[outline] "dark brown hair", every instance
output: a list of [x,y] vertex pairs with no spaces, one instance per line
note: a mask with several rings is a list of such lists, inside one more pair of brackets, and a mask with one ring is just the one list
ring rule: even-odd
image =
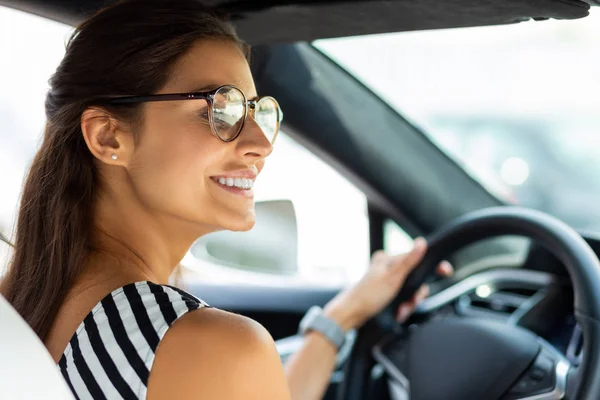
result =
[[[95,103],[94,99],[110,96],[152,94],[164,85],[174,64],[197,40],[208,39],[232,41],[247,50],[237,37],[231,25],[221,16],[209,10],[197,0],[125,0],[103,9],[76,29],[68,42],[64,58],[50,80],[50,88],[45,102],[47,121],[43,141],[34,159],[24,185],[16,228],[15,250],[10,266],[2,282],[2,293],[29,324],[41,339],[45,340],[68,290],[82,272],[92,247],[93,205],[98,177],[93,158],[83,138],[80,125],[81,116],[84,110]],[[123,121],[134,122],[139,113],[137,105],[107,110]]]

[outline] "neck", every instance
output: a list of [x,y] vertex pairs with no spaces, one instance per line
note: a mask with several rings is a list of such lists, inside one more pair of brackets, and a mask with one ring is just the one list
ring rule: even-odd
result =
[[92,236],[93,250],[86,269],[93,276],[104,275],[107,279],[125,282],[147,280],[160,284],[168,283],[169,277],[196,239],[204,234],[217,230],[211,227],[169,216],[143,206],[132,196],[116,195],[110,192],[103,192],[96,201],[94,213],[94,228]]

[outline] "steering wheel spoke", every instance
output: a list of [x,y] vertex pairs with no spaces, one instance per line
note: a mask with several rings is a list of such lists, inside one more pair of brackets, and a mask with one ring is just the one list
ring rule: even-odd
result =
[[523,374],[502,400],[552,400],[565,398],[568,373],[571,366],[567,359],[549,344],[540,339],[541,346],[541,350],[533,363]]
[[373,348],[373,357],[383,368],[389,377],[388,382],[388,386],[390,394],[392,400],[410,400],[410,382],[407,376],[408,360],[408,355],[409,335],[405,332],[384,338],[382,341]]

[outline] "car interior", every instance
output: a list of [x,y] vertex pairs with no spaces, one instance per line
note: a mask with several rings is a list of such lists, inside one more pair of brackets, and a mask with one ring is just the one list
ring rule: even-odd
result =
[[[579,223],[537,203],[528,205],[524,191],[502,197],[440,144],[442,140],[426,132],[436,123],[461,124],[457,121],[419,124],[370,83],[377,76],[361,75],[327,48],[329,41],[363,38],[378,40],[389,35],[425,35],[456,29],[475,36],[485,27],[549,24],[557,20],[574,26],[597,14],[598,0],[418,0],[330,1],[318,0],[198,0],[230,15],[240,37],[252,46],[251,66],[258,91],[276,97],[285,113],[283,132],[340,174],[365,195],[369,253],[386,248],[390,223],[401,227],[407,237],[425,236],[430,244],[428,253],[390,306],[358,330],[349,333],[325,398],[343,400],[374,399],[517,400],[600,399],[600,228],[598,210],[592,210],[593,201],[565,200],[566,208],[576,208]],[[275,340],[283,361],[299,347],[301,339],[297,334],[299,321],[312,305],[324,305],[340,290],[340,286],[294,284],[244,285],[224,277],[216,283],[205,281],[200,275],[184,274],[184,288],[213,306],[249,316],[264,325]],[[294,274],[298,248],[301,219],[290,201],[257,202],[257,226],[246,234],[223,232],[200,239],[186,258],[232,266],[254,249],[258,255],[248,264],[255,274],[270,263],[282,274]],[[70,392],[40,342],[0,295],[0,393],[2,398],[69,398]],[[106,0],[0,0],[1,6],[73,26],[106,4]],[[394,308],[424,283],[429,283],[431,293],[403,325],[394,320]],[[600,193],[592,161],[582,161],[566,179],[590,175],[582,192],[590,198]],[[533,154],[544,152],[539,140],[520,125],[515,146],[525,148],[530,140]],[[475,131],[504,135],[490,124],[478,129],[475,116],[463,128],[465,143],[476,138]],[[451,260],[456,274],[444,279],[435,277],[434,268],[441,260]],[[522,171],[522,162],[513,157],[501,171]],[[317,198],[331,195],[311,186],[302,189]],[[550,87],[575,76],[553,76]],[[421,90],[424,98],[437,95],[429,85]],[[542,169],[547,171],[564,161],[556,159]],[[567,188],[554,194],[570,200]],[[598,135],[593,130],[591,122],[584,135]],[[387,60],[380,51],[371,61]],[[572,64],[569,74],[577,75],[579,66]],[[450,68],[441,60],[433,69]],[[362,56],[347,52],[349,61]],[[530,166],[530,181],[534,180],[534,166]],[[232,246],[242,254],[223,250]],[[578,146],[593,148],[592,141]],[[494,120],[503,122],[500,110]],[[460,89],[446,96],[459,96]],[[500,79],[492,73],[485,79]],[[590,95],[586,103],[598,101]]]

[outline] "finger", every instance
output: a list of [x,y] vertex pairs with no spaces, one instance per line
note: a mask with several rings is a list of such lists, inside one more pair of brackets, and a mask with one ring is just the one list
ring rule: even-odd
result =
[[447,261],[443,260],[439,265],[437,269],[437,274],[443,277],[447,277],[452,275],[454,272],[453,266]]
[[372,255],[372,261],[375,262],[388,258],[389,256],[385,251],[381,250],[376,250]]
[[398,309],[396,315],[396,320],[399,322],[403,322],[407,320],[409,316],[413,313],[415,307],[412,303],[408,302],[406,302],[401,305]]
[[413,267],[417,265],[424,255],[426,251],[427,247],[427,243],[424,238],[420,237],[414,241],[413,249],[410,252],[403,256],[395,257],[392,267],[398,268],[403,267]]
[[400,322],[404,322],[414,311],[418,304],[429,295],[429,289],[428,285],[423,285],[415,294],[410,300],[405,302],[400,305],[397,311],[396,316],[396,320]]
[[428,297],[430,293],[429,287],[428,285],[424,285],[419,288],[419,289],[413,296],[411,300],[410,300],[415,306],[423,300]]

